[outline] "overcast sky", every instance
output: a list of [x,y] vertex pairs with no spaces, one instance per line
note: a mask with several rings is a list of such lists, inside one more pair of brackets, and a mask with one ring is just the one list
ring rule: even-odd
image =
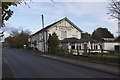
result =
[[45,26],[46,26],[65,17],[67,17],[69,19],[81,29],[85,32],[91,33],[96,29],[99,27],[108,28],[109,31],[116,36],[117,36],[117,20],[112,19],[108,19],[111,18],[108,14],[107,16],[108,11],[108,7],[107,9],[109,3],[105,2],[32,2],[34,3],[29,3],[27,4],[31,7],[29,8],[27,5],[23,4],[19,5],[16,7],[13,6],[9,8],[14,11],[14,12],[13,16],[9,19],[11,20],[5,22],[6,26],[8,27],[20,29],[28,29],[34,33],[42,28],[41,25],[41,14],[45,15],[44,16]]

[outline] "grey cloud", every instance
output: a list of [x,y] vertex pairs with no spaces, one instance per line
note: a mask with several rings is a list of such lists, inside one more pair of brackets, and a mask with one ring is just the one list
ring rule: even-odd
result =
[[17,33],[20,29],[14,27],[10,27],[7,26],[3,27],[0,29],[0,31],[5,32],[12,32]]

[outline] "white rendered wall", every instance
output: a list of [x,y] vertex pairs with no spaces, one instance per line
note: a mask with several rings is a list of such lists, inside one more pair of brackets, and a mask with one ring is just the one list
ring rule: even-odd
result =
[[64,20],[65,21],[60,22],[57,24],[48,29],[48,34],[53,34],[55,32],[57,35],[60,41],[61,40],[65,38],[61,37],[65,35],[61,35],[62,33],[62,32],[66,31],[67,36],[66,37],[66,38],[75,37],[79,39],[81,39],[81,32],[79,31],[68,22]]
[[115,50],[114,47],[114,46],[120,44],[117,42],[106,42],[102,43],[104,44],[104,50]]

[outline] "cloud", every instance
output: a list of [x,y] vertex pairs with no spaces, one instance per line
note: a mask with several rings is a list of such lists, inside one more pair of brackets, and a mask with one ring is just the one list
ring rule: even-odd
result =
[[0,28],[0,32],[3,32],[4,36],[2,37],[1,38],[0,42],[4,42],[5,38],[9,37],[11,33],[15,33],[15,34],[19,33],[20,30],[21,32],[21,28],[16,28],[7,23],[5,27]]
[[[34,2],[107,2],[109,0],[32,0],[33,3]],[[27,0],[29,3],[31,0]]]
[[[112,20],[108,19],[110,16],[107,15],[108,8],[107,10],[108,3],[106,2],[54,2],[56,3],[48,2],[35,2],[33,3],[29,3],[30,8],[29,8],[23,4],[19,5],[19,6],[14,8],[12,7],[15,13],[13,18],[18,18],[13,21],[13,22],[16,21],[15,23],[18,25],[19,24],[21,24],[21,26],[26,26],[26,25],[30,24],[30,26],[39,26],[37,27],[35,27],[33,32],[34,32],[38,31],[40,24],[41,26],[41,14],[44,14],[45,21],[45,25],[48,25],[54,22],[56,21],[54,20],[58,20],[62,18],[67,16],[70,20],[74,21],[76,25],[80,26],[84,26],[80,28],[82,28],[86,30],[87,31],[93,30],[100,26],[110,28],[110,31],[115,32],[116,32],[116,29],[112,29],[112,26],[116,27],[116,23]],[[32,30],[33,30],[33,28],[29,28]],[[35,24],[40,23],[37,25]],[[17,19],[18,19],[18,21],[17,23]],[[83,28],[86,27],[88,28]],[[27,21],[28,19],[28,23]],[[27,22],[25,23],[23,22]],[[24,23],[24,25],[22,24]],[[89,26],[91,27],[88,27]]]
[[5,32],[6,31],[10,31],[8,30],[13,31],[15,31],[13,32],[17,31],[17,29],[12,27],[4,27],[0,29],[1,31]]
[[4,37],[8,37],[11,33],[16,33],[14,34],[20,33],[18,32],[22,30],[19,28],[12,27],[11,25],[7,24],[5,25],[7,26],[0,28],[0,32],[3,32],[4,36]]
[[5,32],[9,31],[14,32],[18,32],[19,29],[12,27],[4,26],[6,27],[2,27],[0,30],[1,31]]
[[40,13],[43,13],[49,15],[47,14],[52,15],[65,15],[70,14],[78,16],[81,16],[87,14],[94,14],[103,12],[104,9],[106,4],[105,3],[91,2],[77,2],[79,3],[75,2],[70,2],[66,3],[62,2],[60,3],[56,2],[58,3],[52,3],[48,2],[46,3],[41,2],[37,2],[33,3],[29,3],[30,8],[29,8],[23,4],[19,5],[18,7],[14,9],[17,13],[18,13],[20,14],[15,14],[18,15],[24,15],[22,14],[21,13],[22,12],[27,16],[28,13],[29,15],[32,14],[36,15],[40,15]]

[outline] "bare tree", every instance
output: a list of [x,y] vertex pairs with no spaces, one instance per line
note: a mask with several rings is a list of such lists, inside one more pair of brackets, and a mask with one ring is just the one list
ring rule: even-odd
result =
[[111,0],[111,3],[109,5],[109,13],[107,14],[111,14],[109,15],[113,17],[114,18],[118,18],[116,19],[120,20],[120,0]]
[[120,0],[111,0],[111,3],[109,5],[109,13],[108,14],[114,18],[116,18],[118,21],[118,33],[117,31],[119,37],[120,35]]

